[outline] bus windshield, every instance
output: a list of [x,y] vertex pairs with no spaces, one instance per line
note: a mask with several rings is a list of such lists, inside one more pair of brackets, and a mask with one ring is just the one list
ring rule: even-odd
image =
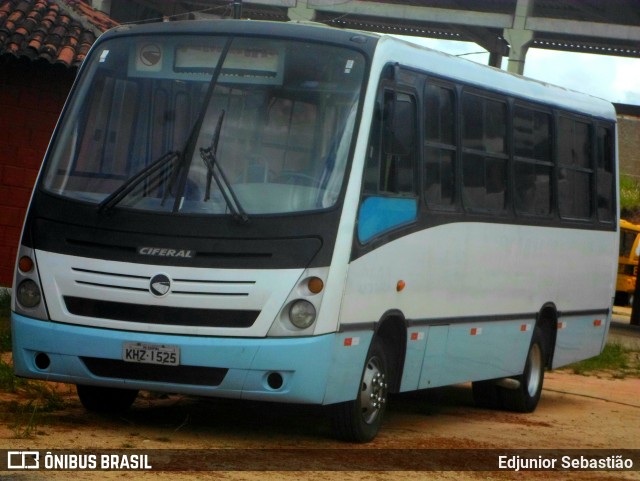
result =
[[239,37],[177,36],[124,37],[101,42],[87,62],[81,83],[68,108],[51,151],[43,182],[45,190],[72,199],[95,204],[101,210],[117,208],[192,214],[284,214],[333,207],[341,192],[365,68],[364,56],[354,50],[310,42]]

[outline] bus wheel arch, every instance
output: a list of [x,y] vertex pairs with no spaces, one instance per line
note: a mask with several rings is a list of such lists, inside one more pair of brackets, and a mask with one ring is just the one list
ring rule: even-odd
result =
[[383,343],[387,356],[389,371],[389,385],[390,392],[395,393],[399,392],[400,388],[406,352],[407,340],[407,330],[405,316],[399,311],[394,310],[386,313],[381,320],[377,323],[373,340],[378,339]]
[[557,336],[558,312],[554,303],[549,302],[544,305],[539,312],[536,319],[536,327],[540,330],[543,344],[544,364],[545,367],[550,369],[552,365]]

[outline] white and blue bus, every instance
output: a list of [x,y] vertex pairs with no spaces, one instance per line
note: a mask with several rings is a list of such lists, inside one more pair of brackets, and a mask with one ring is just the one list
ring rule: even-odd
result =
[[97,411],[127,409],[141,390],[327,406],[339,437],[364,443],[378,433],[389,394],[470,382],[478,406],[527,412],[536,409],[545,370],[599,354],[605,343],[615,286],[618,248],[616,117],[611,103],[459,59],[390,37],[313,25],[224,20],[119,27],[99,37],[83,65],[50,143],[28,210],[16,264],[12,325],[15,372],[20,376],[75,384],[84,407]]

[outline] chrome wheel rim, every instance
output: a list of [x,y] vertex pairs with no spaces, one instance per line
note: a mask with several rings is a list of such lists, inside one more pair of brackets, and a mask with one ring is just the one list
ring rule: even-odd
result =
[[542,352],[540,347],[537,343],[532,346],[529,355],[529,373],[527,381],[527,389],[530,397],[534,397],[539,389],[542,371],[543,370],[542,359]]
[[366,364],[362,380],[360,396],[360,403],[363,421],[367,424],[374,423],[386,404],[388,389],[387,380],[379,358],[373,356]]

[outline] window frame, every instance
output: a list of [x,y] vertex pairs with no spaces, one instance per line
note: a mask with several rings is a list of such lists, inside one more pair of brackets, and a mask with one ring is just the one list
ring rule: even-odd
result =
[[[511,124],[512,150],[511,154],[512,164],[512,180],[510,184],[513,190],[512,194],[513,206],[516,218],[549,219],[553,218],[556,214],[557,210],[557,195],[555,187],[557,181],[556,176],[556,162],[557,158],[556,145],[556,127],[553,110],[545,106],[523,101],[518,99],[514,99],[511,105],[511,111],[510,116]],[[549,155],[547,160],[519,155],[516,152],[518,144],[516,138],[516,109],[526,109],[530,111],[535,115],[536,113],[548,116],[549,124],[549,135],[547,140],[549,149]],[[519,208],[517,188],[518,181],[517,168],[519,164],[524,164],[536,166],[544,166],[549,168],[549,190],[548,195],[549,205],[549,209],[547,213],[542,213],[530,212]]]
[[[511,140],[510,136],[511,128],[511,116],[508,96],[497,94],[493,92],[463,85],[460,93],[459,112],[459,180],[461,204],[464,211],[470,213],[485,214],[502,218],[510,215],[512,202],[510,186],[512,182],[511,175]],[[484,150],[474,148],[465,145],[465,95],[477,97],[483,102],[483,110],[482,141],[485,142],[485,119],[487,102],[493,102],[504,105],[504,124],[503,147],[502,151]],[[484,164],[485,188],[486,190],[487,160],[504,162],[503,172],[504,194],[503,205],[501,209],[471,205],[465,193],[465,163],[466,157],[472,155],[482,157]],[[486,200],[487,192],[483,195]]]
[[[459,86],[454,83],[444,81],[436,78],[425,76],[421,91],[423,100],[420,110],[422,115],[422,123],[421,134],[422,144],[420,150],[421,155],[419,169],[421,177],[420,193],[424,199],[425,205],[430,209],[444,211],[458,211],[461,202],[459,185],[460,179],[460,133],[461,129],[460,120],[460,110],[461,106]],[[450,91],[452,99],[453,115],[453,126],[452,145],[440,141],[436,142],[428,139],[427,130],[429,124],[427,112],[426,92],[429,87],[434,87],[444,90]],[[426,192],[426,179],[427,159],[426,150],[433,149],[438,151],[451,153],[452,159],[453,192],[449,203],[437,202],[428,199]],[[440,189],[442,186],[442,180],[440,180]]]
[[[562,110],[557,110],[555,118],[556,139],[555,140],[556,179],[555,183],[556,203],[558,215],[561,221],[595,223],[596,219],[595,212],[595,181],[594,154],[595,144],[594,127],[595,121],[584,116]],[[576,211],[568,213],[563,212],[563,206],[561,184],[562,170],[564,169],[569,172],[588,175],[588,188],[587,186],[589,212],[588,216],[582,216],[574,215]],[[572,122],[572,132],[575,132],[575,126],[578,122],[587,126],[587,145],[589,150],[587,154],[588,166],[578,166],[563,162],[561,158],[562,150],[561,146],[565,141],[562,135],[561,120],[565,119]],[[574,134],[572,141],[576,138]]]

